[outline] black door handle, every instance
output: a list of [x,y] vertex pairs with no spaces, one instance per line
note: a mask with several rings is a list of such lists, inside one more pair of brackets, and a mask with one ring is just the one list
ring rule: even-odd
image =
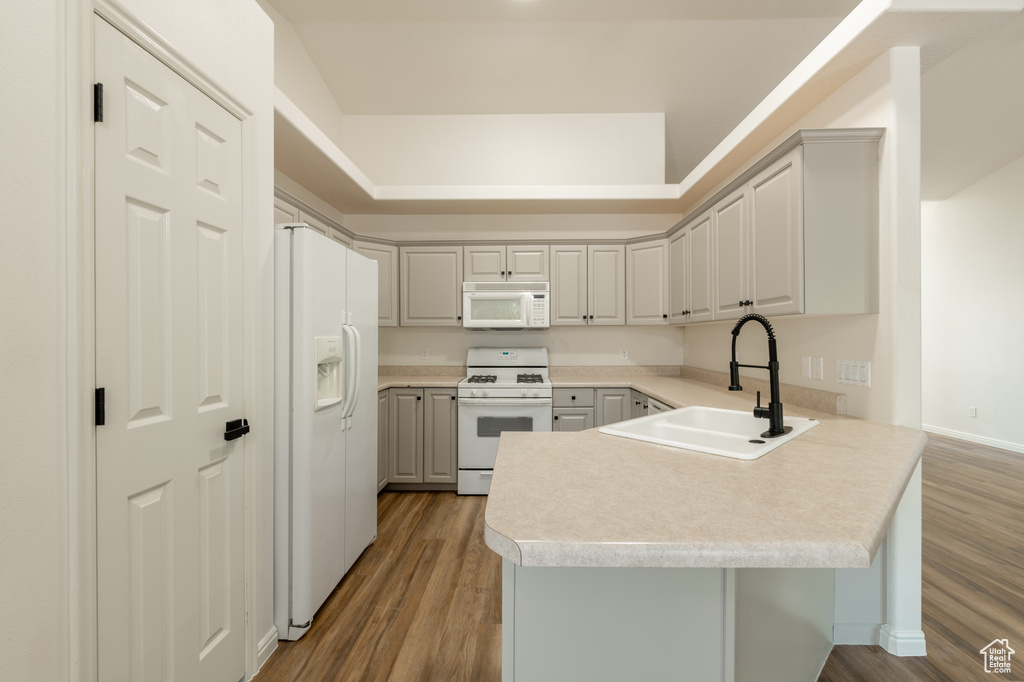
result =
[[226,422],[224,437],[225,441],[232,441],[250,432],[250,428],[247,419],[239,419]]

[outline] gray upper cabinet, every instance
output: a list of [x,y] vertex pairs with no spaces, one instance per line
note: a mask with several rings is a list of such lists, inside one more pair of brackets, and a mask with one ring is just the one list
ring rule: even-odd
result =
[[748,188],[744,186],[733,192],[711,209],[711,220],[715,273],[715,299],[714,320],[738,319],[749,310],[750,243],[748,213]]
[[551,246],[551,258],[550,325],[586,325],[588,312],[587,266],[587,248],[584,244],[575,246]]
[[398,247],[391,245],[360,241],[355,241],[353,246],[356,252],[377,262],[378,266],[378,325],[384,327],[397,326],[399,317],[399,288]]
[[424,246],[406,247],[399,247],[400,265],[400,288],[399,305],[401,326],[462,326],[462,302],[463,246]]
[[626,284],[625,263],[626,246],[622,245],[581,245],[563,246],[551,247],[551,325],[624,325],[626,320],[625,309]]
[[690,229],[681,229],[669,241],[669,322],[673,324],[688,322],[689,284],[688,280],[690,272],[689,259],[689,253]]
[[763,315],[773,315],[799,313],[804,311],[804,272],[802,214],[802,161],[801,148],[796,148],[752,178],[749,185],[750,215],[750,235],[752,242],[752,297],[754,310]]
[[710,210],[685,228],[677,232],[669,241],[669,323],[680,323],[708,321],[713,320],[713,301],[714,283],[712,279],[713,267],[712,260],[713,256],[711,228],[711,215]]
[[483,282],[517,281],[522,282],[549,282],[549,247],[545,245],[475,245],[464,247],[464,281]]
[[654,241],[627,245],[626,250],[626,322],[630,325],[664,325],[668,323],[669,313],[669,248],[667,239],[659,239]]
[[625,272],[625,246],[619,245],[588,246],[588,323],[602,325],[624,325],[626,321],[625,306],[626,277]]
[[281,197],[274,196],[275,225],[287,223],[299,223],[299,209]]

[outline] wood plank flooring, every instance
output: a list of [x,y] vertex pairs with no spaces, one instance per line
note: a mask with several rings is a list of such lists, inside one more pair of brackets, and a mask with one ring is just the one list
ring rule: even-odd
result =
[[[318,613],[310,630],[300,642],[282,642],[255,679],[259,682],[316,682],[360,680],[447,681],[470,680],[484,682],[501,680],[501,561],[483,542],[484,497],[458,497],[452,493],[383,493],[378,499],[378,539],[366,551]],[[898,658],[877,647],[841,646],[834,649],[818,682],[963,682],[973,680],[1024,680],[1024,456],[931,435],[923,460],[923,622],[929,655],[924,658]],[[1018,652],[1009,675],[985,675],[979,650],[995,638],[1007,638]]]
[[[999,680],[1024,680],[1024,455],[930,435],[922,463],[923,509],[922,625],[926,638],[927,656],[902,658],[888,655],[881,647],[836,646],[818,682],[848,682],[868,680],[881,682]],[[995,639],[1007,638],[1018,654],[1011,658],[1012,674],[985,674],[979,650]]]

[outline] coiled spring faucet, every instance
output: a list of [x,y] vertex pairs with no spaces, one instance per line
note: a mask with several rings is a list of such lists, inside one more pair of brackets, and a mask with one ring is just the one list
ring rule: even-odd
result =
[[[769,430],[762,434],[761,438],[774,438],[789,432],[793,427],[783,426],[783,408],[780,397],[779,367],[775,335],[771,324],[764,316],[754,313],[746,315],[739,319],[732,331],[732,350],[730,366],[730,392],[743,390],[739,382],[739,367],[767,369],[769,371],[770,387],[770,401],[766,408],[760,405],[760,391],[757,395],[757,405],[752,412],[755,417],[769,419]],[[767,366],[739,364],[736,358],[736,341],[744,324],[749,321],[756,321],[765,328],[768,338],[769,361]]]

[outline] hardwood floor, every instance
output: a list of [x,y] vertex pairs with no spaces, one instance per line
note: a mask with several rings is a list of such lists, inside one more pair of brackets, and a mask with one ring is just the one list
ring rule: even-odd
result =
[[[255,680],[259,682],[317,682],[352,680],[500,681],[501,653],[501,560],[483,543],[483,515],[486,497],[458,497],[452,493],[383,493],[378,500],[378,540],[370,546],[319,612],[310,631],[297,643],[282,642]],[[883,682],[999,680],[1024,680],[1024,456],[931,435],[923,460],[923,622],[929,655],[924,658],[894,658],[879,647],[841,646],[834,649],[818,682]],[[1012,660],[1013,674],[985,675],[979,650],[996,638],[1006,638],[1019,653]]]
[[[879,647],[835,647],[818,682],[876,681],[880,682],[998,680],[1024,680],[1024,486],[1024,455],[930,435],[922,466],[923,494],[922,621],[928,653],[927,657],[901,658],[888,655]],[[980,649],[997,638],[1007,639],[1019,658],[1011,657],[1012,674],[985,674]]]
[[453,493],[382,493],[378,499],[378,538],[359,559],[315,617],[311,630],[298,642],[282,642],[255,679],[259,682],[312,682],[368,680],[422,681],[501,680],[501,559],[483,543],[484,497],[458,497]]

